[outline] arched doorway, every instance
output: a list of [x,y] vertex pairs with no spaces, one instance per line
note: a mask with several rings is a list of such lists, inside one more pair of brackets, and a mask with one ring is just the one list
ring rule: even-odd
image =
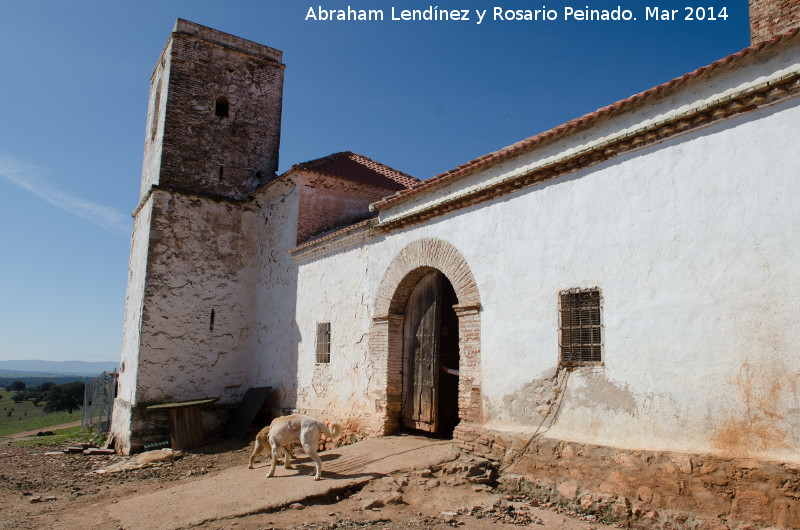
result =
[[458,381],[459,375],[458,318],[453,308],[458,302],[451,282],[439,270],[433,270],[421,278],[413,288],[406,303],[403,333],[402,404],[401,414],[404,427],[449,437],[458,423]]
[[[454,436],[469,423],[479,423],[482,419],[480,356],[480,299],[476,283],[468,265],[459,251],[448,242],[437,239],[423,239],[411,243],[398,253],[385,272],[376,296],[373,320],[370,332],[370,353],[373,363],[379,369],[376,376],[378,387],[385,390],[375,396],[377,412],[375,430],[385,435],[394,432],[404,425],[403,415],[409,406],[404,393],[404,373],[413,374],[406,364],[409,358],[404,351],[406,320],[411,294],[424,277],[437,273],[441,276],[442,295],[448,308],[446,312],[448,340],[452,341],[447,359],[440,355],[438,362],[453,369],[447,362],[454,363],[452,351],[456,351],[458,377],[445,379],[438,395],[440,402],[434,410],[438,413],[453,414],[454,418],[447,418],[450,423],[458,422]],[[449,392],[447,385],[456,386],[457,392]],[[446,423],[441,426],[446,431],[453,428]],[[437,374],[439,384],[443,383],[442,376]],[[437,337],[441,340],[441,326]],[[414,328],[413,322],[408,324],[409,328]]]

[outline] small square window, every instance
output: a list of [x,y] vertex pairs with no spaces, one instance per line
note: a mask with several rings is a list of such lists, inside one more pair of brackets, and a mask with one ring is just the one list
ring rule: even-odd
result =
[[316,363],[330,363],[330,322],[326,323],[317,323],[316,348]]
[[560,364],[570,365],[599,362],[602,360],[601,353],[602,347],[601,298],[599,289],[573,289],[560,292]]

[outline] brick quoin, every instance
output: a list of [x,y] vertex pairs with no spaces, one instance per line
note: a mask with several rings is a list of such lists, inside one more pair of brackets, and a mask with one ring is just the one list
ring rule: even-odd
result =
[[402,383],[403,331],[405,305],[413,288],[424,275],[434,270],[440,271],[453,285],[458,301],[454,308],[458,318],[460,363],[459,392],[458,401],[460,422],[453,437],[459,438],[459,431],[471,431],[467,425],[482,422],[482,410],[480,360],[480,299],[476,283],[468,265],[459,251],[448,242],[438,239],[429,238],[412,242],[401,250],[389,266],[378,289],[374,314],[370,332],[370,354],[376,366],[386,366],[385,393],[376,405],[376,410],[383,416],[377,423],[378,434],[390,434],[400,427]]

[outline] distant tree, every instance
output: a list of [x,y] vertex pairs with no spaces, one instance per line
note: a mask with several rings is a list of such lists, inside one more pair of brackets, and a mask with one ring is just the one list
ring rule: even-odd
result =
[[71,414],[75,410],[80,409],[83,404],[84,400],[85,383],[79,381],[75,381],[61,385],[57,385],[51,388],[45,395],[44,399],[46,403],[43,410],[46,413],[65,411]]
[[26,383],[22,381],[18,380],[12,383],[8,388],[9,391],[16,391],[18,392],[24,390],[26,387]]
[[26,398],[25,394],[21,392],[17,392],[12,398],[12,399],[15,403],[19,403],[25,400]]
[[38,394],[32,400],[32,402],[34,406],[38,406],[41,401],[42,401],[43,397],[42,395]]
[[54,387],[57,386],[55,383],[51,382],[48,381],[41,384],[37,387],[37,391],[40,393],[44,394],[50,390]]

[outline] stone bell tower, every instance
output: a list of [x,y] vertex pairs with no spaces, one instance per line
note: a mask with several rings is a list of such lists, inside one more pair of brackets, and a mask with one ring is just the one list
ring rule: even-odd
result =
[[262,45],[184,20],[178,19],[151,78],[150,99],[144,157],[141,196],[145,195],[153,184],[169,189],[242,199],[278,170],[283,80],[282,52]]
[[[168,428],[165,415],[147,409],[147,405],[214,397],[224,406],[241,400],[250,350],[249,310],[252,304],[254,246],[246,199],[254,190],[274,177],[278,168],[284,65],[280,51],[194,23],[178,19],[151,77],[140,198],[136,208],[129,269],[118,396],[115,402],[112,432],[118,452],[127,453],[149,442],[164,440]],[[215,418],[205,418],[204,425],[213,427]]]

